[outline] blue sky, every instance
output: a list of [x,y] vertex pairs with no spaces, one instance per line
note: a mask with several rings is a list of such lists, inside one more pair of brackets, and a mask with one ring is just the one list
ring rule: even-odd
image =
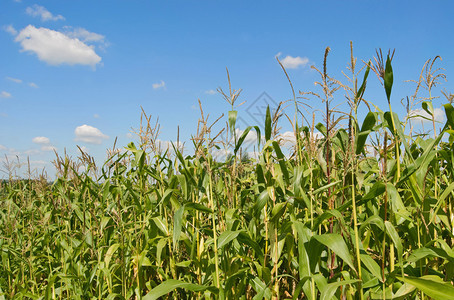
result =
[[[246,123],[253,123],[245,109],[265,91],[276,103],[292,97],[288,82],[275,58],[280,53],[296,90],[316,90],[313,82],[319,79],[311,65],[321,67],[325,48],[329,45],[328,72],[341,81],[349,59],[349,44],[352,40],[358,64],[373,57],[377,48],[396,48],[393,64],[394,72],[393,108],[402,116],[406,116],[399,99],[413,93],[414,85],[404,80],[417,79],[425,61],[439,54],[443,60],[436,65],[444,68],[448,80],[441,87],[452,93],[454,89],[450,80],[454,69],[453,6],[451,1],[185,1],[87,1],[57,1],[1,0],[0,7],[0,162],[19,156],[23,163],[28,156],[34,168],[45,168],[52,178],[54,172],[50,162],[54,157],[53,149],[76,156],[78,144],[101,162],[117,136],[119,146],[126,146],[131,139],[131,127],[138,128],[142,108],[161,124],[161,141],[175,140],[179,124],[181,139],[188,141],[196,131],[199,114],[197,100],[201,100],[204,110],[213,120],[231,108],[216,91],[216,87],[228,88],[225,67],[229,68],[233,89],[243,89],[239,102],[248,101],[237,110]],[[375,75],[371,74],[365,97],[384,110],[388,109],[385,94]],[[321,102],[311,98],[310,103],[315,111],[322,108]],[[341,91],[335,97],[335,104],[346,102]],[[282,120],[283,131],[289,130],[288,122]],[[437,98],[434,105],[439,108],[443,100]]]

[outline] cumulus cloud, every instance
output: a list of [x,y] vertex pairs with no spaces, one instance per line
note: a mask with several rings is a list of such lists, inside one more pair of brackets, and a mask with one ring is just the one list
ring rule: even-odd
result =
[[30,82],[29,85],[30,87],[35,88],[39,88],[39,87],[36,83],[32,82]]
[[213,95],[216,94],[216,91],[212,89],[208,90],[204,92],[209,95]]
[[9,98],[13,96],[9,93],[5,91],[2,91],[0,94],[0,98]]
[[[309,62],[309,59],[306,57],[299,57],[301,56],[293,57],[289,55],[280,60],[281,62],[284,67],[288,69],[297,69],[297,68],[306,66]],[[280,52],[275,56],[279,57],[282,53]]]
[[51,65],[59,65],[63,64],[74,65],[78,64],[85,65],[89,65],[93,67],[101,61],[101,57],[97,55],[92,46],[88,45],[76,38],[72,38],[60,32],[45,28],[37,28],[32,25],[28,25],[26,28],[22,29],[15,39],[15,41],[20,43],[22,47],[22,52],[28,52],[35,53],[41,61],[43,61]]
[[84,125],[76,127],[75,131],[76,141],[80,141],[92,144],[101,144],[104,140],[109,138],[108,136],[104,134],[98,129],[94,127],[88,125]]
[[[415,110],[410,110],[410,111],[407,116],[413,120],[420,121],[421,123],[426,122],[432,122],[432,117],[423,109],[413,109]],[[443,110],[440,108],[435,108],[434,111],[434,118],[436,122],[443,122],[445,118],[445,114]]]
[[7,80],[17,83],[22,83],[22,80],[20,79],[10,77],[6,77]]
[[36,4],[34,5],[26,8],[26,13],[31,16],[36,17],[40,17],[42,21],[52,21],[65,20],[65,18],[61,15],[54,16],[53,14],[48,11],[45,7]]
[[159,83],[153,83],[152,85],[153,89],[156,89],[165,88],[165,83],[162,79]]
[[18,32],[17,31],[12,25],[6,25],[8,26],[4,26],[4,30],[10,34],[14,36],[16,36]]

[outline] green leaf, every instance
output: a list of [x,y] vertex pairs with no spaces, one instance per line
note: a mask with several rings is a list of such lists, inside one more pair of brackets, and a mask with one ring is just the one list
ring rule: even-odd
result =
[[196,284],[188,283],[178,280],[170,279],[163,282],[159,285],[154,288],[142,298],[145,300],[154,300],[167,294],[178,288],[182,288],[194,292],[199,292],[209,290],[214,293],[217,293],[218,290],[214,287],[210,287]]
[[428,101],[423,101],[422,103],[422,107],[432,118],[433,116],[434,111],[432,102]]
[[386,191],[386,184],[380,181],[376,181],[370,190],[361,200],[364,201],[370,200],[376,198],[382,194]]
[[425,258],[429,257],[430,258],[435,257],[439,257],[444,259],[453,261],[453,258],[448,255],[444,250],[437,248],[428,247],[425,247],[414,250],[408,258],[407,261],[409,262],[413,262],[413,263]]
[[316,231],[316,230],[322,222],[329,218],[334,217],[340,221],[341,222],[343,221],[343,217],[341,213],[337,210],[335,209],[331,209],[333,210],[327,210],[322,214],[316,218],[313,224],[312,230]]
[[271,222],[277,222],[282,215],[284,214],[287,203],[288,202],[280,202],[282,203],[278,203],[273,207],[271,215]]
[[454,299],[454,287],[450,283],[444,282],[438,276],[429,275],[418,278],[416,277],[396,277],[400,280],[404,282],[412,285],[423,292],[430,297],[436,300]]
[[443,105],[445,109],[445,113],[447,118],[447,123],[446,121],[445,129],[449,129],[447,127],[448,124],[451,128],[452,129],[454,129],[454,107],[452,106],[453,105],[449,103]]
[[390,103],[390,99],[393,82],[393,72],[391,64],[391,60],[389,56],[389,54],[387,57],[385,70],[384,79],[384,86],[385,88],[388,101],[388,103]]
[[355,283],[359,282],[361,280],[354,279],[350,279],[352,280],[348,280],[330,283],[325,286],[324,287],[321,292],[321,296],[320,299],[323,300],[331,300],[334,296],[335,292],[337,291],[338,287]]
[[343,238],[340,234],[332,233],[328,233],[326,234],[313,236],[317,241],[326,246],[330,249],[338,256],[348,264],[352,269],[356,270],[351,256],[347,246]]
[[385,221],[385,226],[387,234],[388,234],[397,250],[398,254],[399,263],[401,267],[401,271],[403,275],[403,264],[402,262],[403,248],[401,240],[394,226],[389,221]]
[[374,277],[378,278],[383,282],[382,274],[381,271],[380,267],[368,254],[364,253],[363,252],[360,256],[361,261],[367,269]]
[[369,112],[366,116],[363,122],[360,133],[358,133],[356,141],[356,154],[359,154],[363,152],[366,141],[369,135],[376,123],[377,119],[377,114],[373,112]]
[[271,136],[271,130],[272,132],[271,124],[271,117],[269,105],[268,105],[266,110],[265,127],[265,139],[266,141],[270,140]]
[[252,127],[251,128],[250,126],[245,129],[240,137],[237,142],[234,151],[235,156],[237,152],[243,143],[245,139]]
[[267,190],[265,189],[260,193],[255,202],[253,209],[254,214],[258,217],[260,216],[262,210],[268,201],[269,199],[269,195]]
[[366,86],[367,82],[367,78],[369,74],[370,69],[370,65],[371,63],[369,60],[369,64],[368,62],[367,67],[364,76],[363,81],[359,89],[358,90],[357,94],[355,96],[355,100],[361,99],[364,93]]
[[178,249],[178,243],[180,239],[182,223],[183,221],[184,210],[185,206],[184,205],[179,208],[179,209],[175,211],[174,218],[173,238],[173,244],[175,249]]
[[191,203],[187,203],[184,205],[185,209],[189,210],[192,209],[197,210],[203,212],[212,213],[212,210],[209,208],[199,203],[189,202]]
[[276,141],[272,141],[274,142],[272,144],[278,159],[279,164],[283,174],[285,182],[288,184],[289,180],[289,174],[286,163],[285,157],[282,152],[279,145]]
[[233,231],[227,230],[225,231],[219,235],[218,240],[218,249],[220,249],[229,243],[236,238],[240,234],[242,230]]
[[111,245],[108,250],[106,254],[104,259],[105,265],[105,266],[108,270],[109,266],[109,265],[113,255],[120,246],[120,244],[118,243]]
[[236,125],[237,115],[237,111],[233,110],[228,112],[228,117],[230,132],[233,137],[236,137],[235,127]]
[[155,223],[159,230],[167,236],[169,235],[169,231],[166,224],[163,220],[162,217],[155,217],[153,218],[152,219],[154,223]]

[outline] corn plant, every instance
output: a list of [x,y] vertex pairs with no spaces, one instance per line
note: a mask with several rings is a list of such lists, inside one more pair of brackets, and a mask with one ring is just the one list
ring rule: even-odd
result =
[[[263,132],[256,126],[247,128],[237,137],[236,122],[238,112],[235,105],[241,90],[232,90],[229,73],[229,93],[219,90],[230,106],[226,128],[232,138],[222,144],[231,146],[231,154],[220,160],[213,157],[213,150],[219,148],[221,134],[213,132],[218,119],[211,123],[202,110],[197,132],[191,139],[193,150],[184,155],[179,140],[171,147],[162,149],[158,144],[159,124],[152,126],[151,117],[142,112],[138,143],[130,143],[121,151],[114,146],[103,166],[97,166],[93,158],[81,150],[80,157],[58,156],[54,162],[59,175],[53,183],[43,177],[22,179],[11,176],[0,184],[0,299],[330,299],[454,299],[454,108],[449,100],[444,106],[447,123],[436,133],[433,99],[434,88],[444,76],[439,69],[432,70],[435,59],[425,64],[426,76],[417,81],[417,91],[409,100],[417,103],[419,87],[425,82],[429,96],[421,102],[432,123],[433,135],[416,135],[406,125],[412,123],[406,118],[403,122],[392,109],[393,68],[391,51],[385,60],[379,50],[376,57],[358,67],[352,45],[347,84],[327,74],[328,47],[325,52],[322,70],[317,70],[321,79],[316,84],[321,91],[300,92],[301,96],[325,104],[324,122],[309,122],[296,96],[289,76],[281,64],[293,91],[294,117],[290,119],[295,138],[294,148],[287,151],[275,129],[281,113],[272,114],[268,106]],[[388,106],[384,111],[372,104],[374,99],[364,99],[371,69],[376,73],[384,89],[383,95],[374,95],[376,102],[386,99]],[[252,129],[257,133],[258,160],[241,157],[242,143]],[[342,114],[334,102],[340,98],[348,100],[350,111]],[[369,111],[363,117],[357,112],[361,104]],[[315,129],[322,135],[316,139]]]

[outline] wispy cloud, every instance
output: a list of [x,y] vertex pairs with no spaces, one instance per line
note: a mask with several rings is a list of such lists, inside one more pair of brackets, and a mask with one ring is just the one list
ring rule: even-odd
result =
[[9,93],[5,91],[2,91],[0,94],[0,98],[9,98],[13,96]]
[[39,88],[39,87],[36,83],[32,82],[30,82],[29,85],[30,87],[35,88]]
[[156,89],[165,88],[165,86],[166,86],[164,81],[162,80],[158,83],[153,83],[152,85],[153,89]]
[[212,95],[216,94],[216,91],[212,89],[205,91],[205,94]]
[[49,138],[43,136],[39,136],[32,139],[32,142],[41,146],[41,150],[44,151],[53,151],[58,149],[52,145]]
[[28,52],[35,53],[41,61],[43,61],[51,65],[59,65],[63,64],[74,65],[78,64],[83,65],[95,66],[101,61],[101,57],[97,55],[93,48],[76,38],[72,38],[60,32],[45,28],[37,28],[32,25],[28,25],[26,28],[22,29],[15,39],[15,41],[20,43],[22,47],[22,52]]
[[104,35],[97,33],[88,31],[87,29],[81,27],[73,28],[70,26],[65,26],[65,34],[70,37],[73,38],[77,38],[82,41],[85,42],[100,42],[105,43],[105,41],[106,37]]
[[39,136],[32,139],[33,144],[34,143],[42,145],[50,144],[50,139],[46,137],[42,136]]
[[10,34],[14,36],[16,36],[18,32],[17,31],[12,25],[6,25],[8,26],[4,26],[3,29]]
[[88,125],[84,125],[76,127],[75,131],[76,141],[80,141],[92,144],[101,144],[104,140],[109,138],[108,136],[104,134],[97,128]]
[[17,83],[22,83],[22,80],[20,79],[15,78],[11,77],[6,77],[7,80]]
[[[280,59],[280,61],[285,68],[290,69],[295,69],[306,66],[309,62],[309,59],[306,57],[299,57],[301,56],[293,57],[289,55],[288,55],[282,59]],[[275,56],[279,58],[280,57],[282,53],[280,52]]]
[[26,8],[26,13],[31,16],[36,17],[40,17],[42,21],[52,21],[65,20],[65,18],[61,15],[59,15],[55,16],[44,7],[36,4],[34,5]]

